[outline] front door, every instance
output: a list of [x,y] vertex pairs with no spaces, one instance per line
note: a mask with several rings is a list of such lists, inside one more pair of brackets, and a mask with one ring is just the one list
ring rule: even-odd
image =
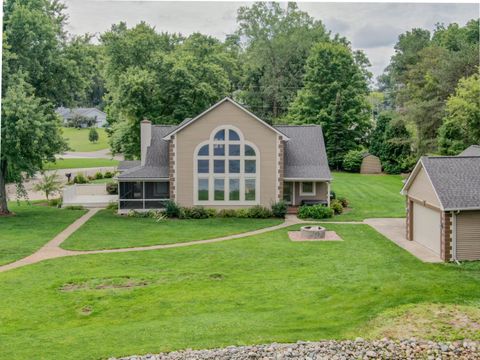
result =
[[283,199],[288,205],[292,205],[293,203],[293,182],[284,182],[283,195]]

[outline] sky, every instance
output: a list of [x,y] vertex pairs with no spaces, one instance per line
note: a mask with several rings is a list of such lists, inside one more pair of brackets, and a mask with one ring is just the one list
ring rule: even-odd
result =
[[[432,3],[425,4],[417,3],[343,3],[305,2],[298,5],[300,9],[306,11],[316,19],[321,20],[332,33],[338,33],[350,40],[354,49],[362,49],[367,55],[372,65],[370,69],[376,77],[382,73],[394,51],[393,47],[401,33],[416,27],[432,30],[436,23],[450,23],[454,22],[464,25],[468,20],[479,16],[479,4],[464,4]],[[111,24],[125,21],[130,28],[141,21],[145,21],[160,31],[175,32],[188,35],[194,32],[200,32],[224,40],[226,35],[236,31],[236,12],[240,6],[252,4],[243,2],[203,2],[139,1],[65,0],[69,17],[68,31],[74,34],[99,34],[109,29]]]

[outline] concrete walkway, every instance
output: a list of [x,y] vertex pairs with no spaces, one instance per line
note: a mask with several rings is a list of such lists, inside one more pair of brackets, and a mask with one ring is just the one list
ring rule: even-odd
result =
[[377,218],[373,219],[365,219],[364,223],[369,225],[396,244],[424,262],[433,263],[443,262],[438,255],[426,247],[414,241],[407,240],[405,232],[406,226],[404,218]]

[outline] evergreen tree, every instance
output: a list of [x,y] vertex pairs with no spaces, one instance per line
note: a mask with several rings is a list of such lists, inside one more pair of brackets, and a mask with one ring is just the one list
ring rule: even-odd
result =
[[384,141],[380,151],[380,157],[384,171],[389,174],[397,174],[404,171],[409,171],[412,163],[410,158],[411,154],[411,142],[410,135],[402,119],[397,119],[389,122],[386,128],[385,133]]
[[91,127],[89,131],[89,141],[93,143],[97,142],[99,138],[99,135],[97,129],[95,127]]
[[377,116],[374,130],[372,132],[370,139],[370,143],[369,152],[374,155],[379,157],[381,153],[383,145],[386,140],[385,135],[386,130],[389,124],[392,120],[392,114],[389,112],[382,112]]

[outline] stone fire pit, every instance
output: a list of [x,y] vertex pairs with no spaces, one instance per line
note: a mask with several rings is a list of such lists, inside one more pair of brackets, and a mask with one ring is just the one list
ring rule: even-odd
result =
[[320,226],[302,226],[301,229],[300,234],[301,232],[301,238],[306,239],[325,239],[325,228]]

